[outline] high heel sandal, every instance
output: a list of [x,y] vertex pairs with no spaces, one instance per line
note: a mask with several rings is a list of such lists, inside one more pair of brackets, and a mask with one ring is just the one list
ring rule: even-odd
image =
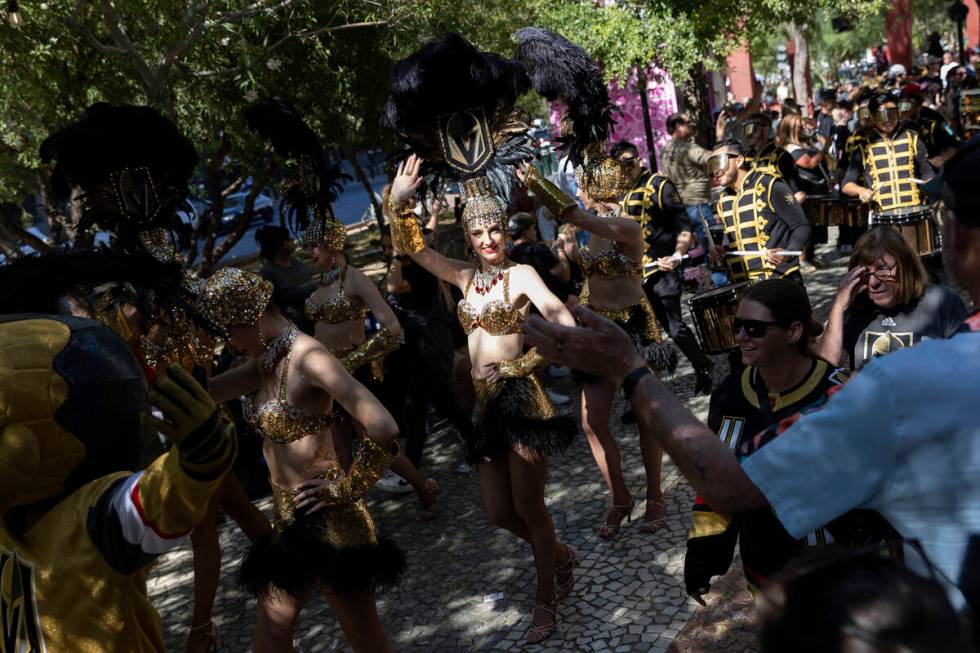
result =
[[[651,503],[665,511],[663,516],[652,520],[642,519],[639,527],[641,532],[647,534],[651,534],[656,532],[663,528],[667,528],[666,509],[666,505],[664,501],[660,500],[656,500]],[[648,505],[651,502],[647,501]]]
[[[601,539],[611,539],[617,535],[624,518],[628,523],[632,521],[632,511],[635,506],[635,500],[631,500],[630,504],[626,505],[613,505],[609,513],[616,513],[618,516],[618,522],[613,524],[604,524],[598,529],[597,533]],[[609,516],[607,513],[607,520]]]
[[185,640],[185,650],[190,637],[198,633],[205,633],[206,641],[205,653],[214,653],[218,651],[218,639],[217,630],[213,620],[209,620],[207,623],[191,628],[189,632],[187,640]]
[[[569,596],[574,588],[575,578],[573,573],[579,563],[578,553],[575,547],[566,544],[566,560],[555,568],[556,578],[555,591],[556,603],[561,603]],[[558,582],[556,577],[560,574],[568,574],[568,578],[563,582]]]
[[[551,605],[542,603],[535,606],[532,612],[532,625],[528,631],[526,642],[532,645],[539,644],[549,639],[556,629],[558,621],[557,608],[557,603],[552,603]],[[539,610],[543,610],[549,613],[553,616],[553,622],[537,625],[533,625],[533,621],[534,613]]]
[[433,503],[426,507],[420,506],[418,510],[418,517],[420,521],[427,521],[433,519],[438,515],[439,507],[439,500],[438,496],[439,488],[435,480],[430,478],[426,480],[434,499]]

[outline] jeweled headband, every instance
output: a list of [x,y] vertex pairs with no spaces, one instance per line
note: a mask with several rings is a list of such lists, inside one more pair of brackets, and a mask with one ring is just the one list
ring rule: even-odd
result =
[[198,308],[203,315],[224,329],[238,325],[252,326],[257,324],[260,315],[266,309],[273,293],[273,284],[256,274],[233,267],[226,267],[219,270],[207,280],[199,297]]
[[623,164],[605,153],[604,144],[600,142],[590,144],[585,150],[586,156],[584,165],[577,168],[575,172],[577,183],[584,188],[592,200],[605,202],[614,201],[618,202],[629,188],[629,179],[624,170]]
[[306,247],[311,247],[317,245],[323,245],[328,251],[342,251],[346,243],[347,237],[346,227],[337,219],[329,217],[314,219],[303,235],[303,241]]
[[465,201],[462,215],[468,231],[475,229],[485,229],[496,224],[503,225],[506,216],[501,202],[493,191],[489,180],[485,175],[465,180],[461,184],[461,193]]

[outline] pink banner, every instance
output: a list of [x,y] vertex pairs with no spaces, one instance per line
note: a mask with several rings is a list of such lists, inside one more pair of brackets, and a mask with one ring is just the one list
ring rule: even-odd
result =
[[[641,158],[646,160],[648,152],[641,100],[637,91],[636,75],[632,74],[623,88],[616,79],[609,83],[610,100],[622,111],[616,117],[616,123],[609,141],[610,145],[620,140],[626,140],[634,144],[639,150]],[[668,137],[665,126],[666,118],[677,110],[677,103],[674,84],[667,73],[652,66],[647,70],[646,92],[655,148],[659,164],[659,154]],[[558,133],[558,123],[565,106],[556,102],[551,105],[550,123],[554,132]]]

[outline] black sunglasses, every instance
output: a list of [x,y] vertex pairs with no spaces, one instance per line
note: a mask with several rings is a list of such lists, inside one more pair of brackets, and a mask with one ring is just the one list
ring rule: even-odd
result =
[[750,338],[761,338],[765,336],[769,326],[779,326],[778,322],[749,319],[745,319],[734,317],[732,320],[733,329],[736,336],[744,329]]

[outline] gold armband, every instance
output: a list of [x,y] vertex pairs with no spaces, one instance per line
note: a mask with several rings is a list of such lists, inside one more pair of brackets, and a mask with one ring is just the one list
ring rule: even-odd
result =
[[526,377],[538,369],[540,369],[547,365],[547,360],[537,352],[536,348],[530,348],[524,355],[517,359],[501,361],[498,365],[498,371],[503,378],[521,378]]
[[390,227],[393,247],[401,254],[410,255],[418,253],[426,247],[420,224],[414,213],[405,202],[398,202],[389,197],[385,207],[385,212],[388,218]]
[[535,167],[530,165],[524,179],[525,186],[539,198],[542,203],[556,218],[561,217],[564,212],[577,206],[576,201],[568,196],[550,181],[540,176]]
[[368,363],[378,360],[386,354],[397,349],[399,345],[398,341],[384,326],[367,339],[341,360],[341,362],[350,374],[351,373]]
[[321,490],[321,498],[327,506],[335,505],[350,504],[360,500],[381,477],[400,452],[397,442],[393,442],[388,448],[384,448],[375,441],[365,437],[360,450],[346,475],[341,481],[323,486]]

